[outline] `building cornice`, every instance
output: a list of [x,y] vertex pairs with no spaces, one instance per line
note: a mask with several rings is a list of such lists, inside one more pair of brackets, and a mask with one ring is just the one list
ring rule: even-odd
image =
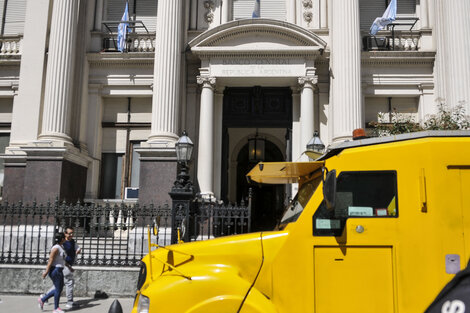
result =
[[436,52],[403,51],[371,51],[369,52],[362,52],[361,57],[361,63],[363,66],[374,65],[401,65],[405,64],[414,65],[428,65],[432,66],[434,64]]
[[6,54],[8,55],[0,55],[0,65],[3,66],[19,67],[21,62],[21,55],[16,54],[14,55],[10,55]]
[[155,53],[153,52],[120,53],[106,52],[100,53],[87,53],[87,59],[90,65],[96,67],[144,67],[153,66]]

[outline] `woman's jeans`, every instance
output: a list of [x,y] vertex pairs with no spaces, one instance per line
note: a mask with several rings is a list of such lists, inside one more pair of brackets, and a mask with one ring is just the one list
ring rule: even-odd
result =
[[59,305],[60,296],[64,286],[64,282],[63,269],[62,267],[52,267],[50,273],[49,271],[49,276],[53,282],[55,288],[47,293],[41,300],[44,302],[46,301],[53,296],[54,296],[54,309],[58,309]]

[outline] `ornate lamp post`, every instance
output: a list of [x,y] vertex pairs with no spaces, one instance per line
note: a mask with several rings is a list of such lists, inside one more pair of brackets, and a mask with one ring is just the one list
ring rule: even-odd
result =
[[318,131],[315,131],[311,140],[307,143],[306,148],[306,153],[309,158],[310,162],[316,159],[321,156],[324,152],[325,146],[319,137]]
[[182,131],[184,132],[175,145],[178,167],[178,171],[177,178],[169,194],[172,200],[172,222],[171,243],[177,243],[178,239],[178,229],[180,229],[184,241],[187,241],[189,237],[188,232],[191,203],[194,197],[194,189],[188,173],[188,163],[191,159],[192,152],[194,146],[191,140],[187,135],[186,131]]

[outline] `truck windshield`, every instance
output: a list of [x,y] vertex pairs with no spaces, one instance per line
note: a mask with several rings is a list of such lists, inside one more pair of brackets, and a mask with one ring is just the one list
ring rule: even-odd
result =
[[301,214],[305,207],[317,188],[321,180],[321,176],[319,176],[303,184],[294,198],[285,209],[281,220],[278,227],[280,229],[282,229],[289,223],[295,222]]

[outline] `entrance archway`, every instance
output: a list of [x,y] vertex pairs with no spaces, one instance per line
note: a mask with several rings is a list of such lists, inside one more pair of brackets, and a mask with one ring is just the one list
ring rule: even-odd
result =
[[[257,163],[250,162],[248,156],[248,142],[240,151],[237,158],[237,201],[239,202],[248,196],[249,188],[252,188],[252,202],[251,225],[251,231],[273,230],[281,215],[283,210],[285,193],[285,185],[261,185],[253,183],[249,183],[246,178],[246,175]],[[268,140],[265,140],[265,161],[270,162],[283,161],[284,159],[282,152],[275,144]]]

